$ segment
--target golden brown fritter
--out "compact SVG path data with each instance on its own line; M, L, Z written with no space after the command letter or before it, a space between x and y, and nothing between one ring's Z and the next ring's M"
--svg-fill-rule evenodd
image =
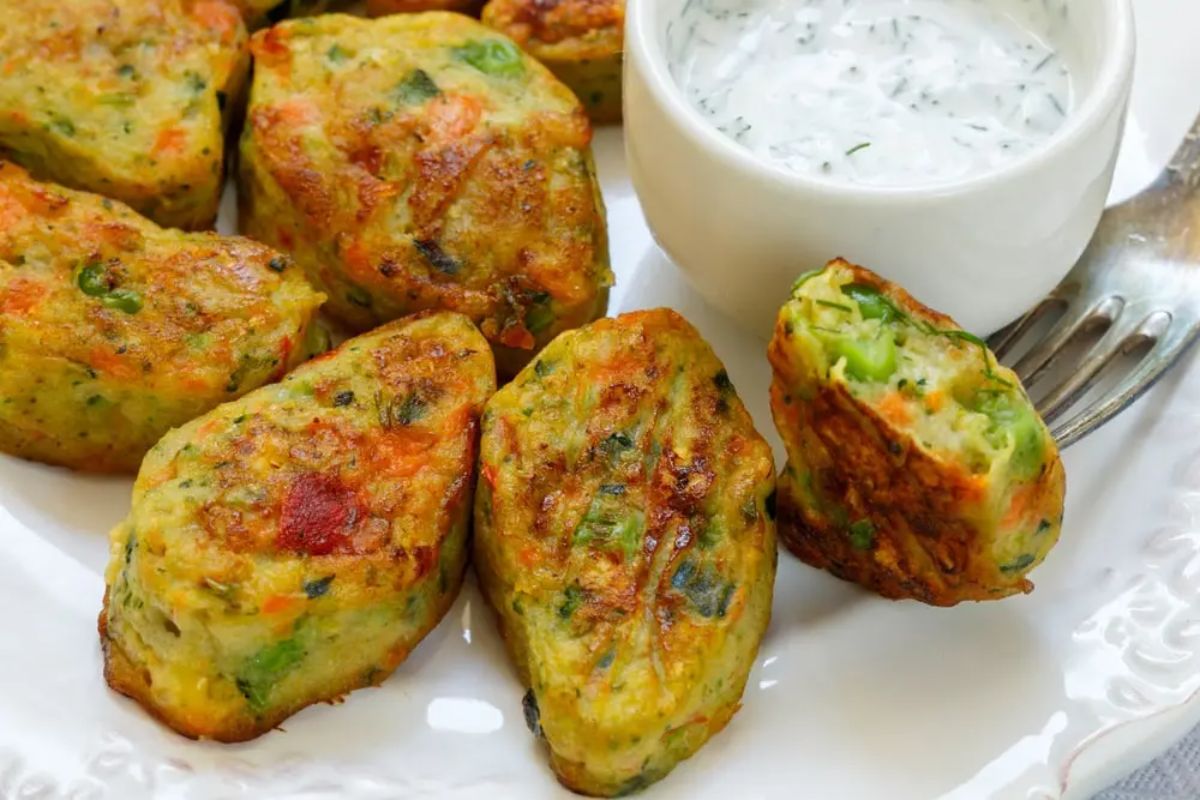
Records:
M997 364L985 343L870 271L839 260L797 282L791 299L781 310L769 353L775 374L771 395L774 417L790 458L779 483L780 537L802 560L892 598L912 598L936 605L998 598L1033 589L1026 575L1041 562L1058 539L1063 508L1064 470L1053 440L1012 371Z
M623 795L660 779L723 728L736 710L769 617L776 563L773 460L716 356L694 328L673 311L662 309L607 318L557 338L510 384L497 393L486 407L475 512L475 565L525 686L527 720L546 740L556 775L569 788L592 795Z
M105 607L99 620L107 682L185 736L238 742L262 734L302 708L384 680L444 615L456 596L464 573L480 411L495 387L494 363L486 342L464 316L429 312L391 323L295 370L278 385L265 387L169 433L149 454L135 483L131 515L112 532Z
M622 77L625 0L490 0L482 14L483 21L509 36L553 71L583 102L591 118L598 123L620 122L622 115Z
M224 127L243 87L248 61L245 30L235 7L220 0L6 0L0 34L0 156L24 165L39 178L118 199L162 225L192 229L210 227L215 220L223 184Z
M22 168L0 161L0 452L90 471L134 471L149 448L171 428L281 376L315 349L309 338L310 325L322 300L287 256L248 239L162 229L118 202L32 180Z
M510 376L558 332L581 325L605 312L610 276L603 208L590 155L590 126L576 100L548 72L495 32L461 15L432 12L367 20L338 15L284 23L254 36L255 78L241 153L241 229L290 252L330 299L327 309L358 331L418 309L445 308L469 315L493 344L501 374Z

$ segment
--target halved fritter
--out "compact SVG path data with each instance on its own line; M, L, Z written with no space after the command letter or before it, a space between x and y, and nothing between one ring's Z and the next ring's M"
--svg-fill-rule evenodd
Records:
M619 122L622 117L622 77L625 0L490 0L483 10L482 18L485 23L505 33L548 67L579 97L596 123Z
M90 471L135 471L146 451L171 428L281 376L319 346L311 341L312 321L322 300L287 257L250 239L161 229L119 202L34 181L20 167L0 161L0 452Z
M6 0L0 34L0 155L23 165L38 177L121 200L165 227L209 228L215 220L223 184L224 124L242 88L248 63L245 31L236 8L220 0Z
M838 260L800 279L779 315L769 354L775 373L771 394L773 414L790 459L780 479L780 537L802 560L893 598L913 598L935 605L999 598L1033 589L1026 573L1041 563L1059 536L1064 501L1064 472L1055 443L1012 371L997 364L984 342L868 270Z
M366 20L337 14L284 23L254 36L255 76L248 119L241 147L241 230L291 252L330 298L328 310L358 331L418 309L445 308L471 316L494 346L501 374L509 377L558 332L581 325L604 313L610 276L603 209L590 156L590 124L570 92L511 42L471 19L451 13L431 12Z
M617 796L651 784L697 750L734 715L769 618L776 562L772 455L744 408L719 360L693 327L673 311L662 309L604 319L555 339L514 381L495 395L485 411L475 518L475 564L484 592L497 613L503 635L526 687L526 718L549 745L552 767L566 787L589 794Z
M444 313L415 316L389 324L297 369L278 385L266 387L171 432L150 452L135 483L131 515L112 532L105 607L99 622L108 682L183 735L238 742L262 734L302 707L384 680L444 615L458 593L464 571L480 412L495 387L494 363L486 342L465 317Z

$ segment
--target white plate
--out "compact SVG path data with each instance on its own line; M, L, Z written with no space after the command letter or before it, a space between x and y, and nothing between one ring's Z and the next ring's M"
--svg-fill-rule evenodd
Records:
M881 600L782 557L773 619L740 711L728 729L644 797L673 798L1085 798L1171 744L1200 716L1200 375L1192 359L1123 417L1066 454L1070 497L1062 544L1034 577L1039 589L1032 596L947 610ZM103 684L95 624L102 593L107 531L128 508L129 480L87 478L0 457L0 798L352 798L569 798L555 783L522 718L519 686L476 589L469 585L447 619L382 688L355 692L343 705L309 708L257 742L235 746L189 742L167 731ZM617 283L612 311L669 304L685 313L713 343L763 431L772 431L765 399L769 376L762 343L748 338L705 306L653 246L625 173L618 130L598 135L597 155L609 205ZM1139 0L1142 53L1130 125L1113 197L1129 195L1156 174L1200 107L1200 51L1189 38L1200 28L1200 6L1175 0Z

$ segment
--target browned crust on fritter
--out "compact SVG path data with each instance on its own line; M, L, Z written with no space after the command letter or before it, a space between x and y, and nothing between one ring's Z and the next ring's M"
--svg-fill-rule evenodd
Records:
M583 40L607 30L623 31L626 0L492 0L489 21L521 44L550 45L577 38ZM585 57L596 57L601 54L588 52Z
M778 529L781 540L800 560L893 599L913 598L937 606L951 606L966 600L991 600L1033 590L1033 584L1023 577L1006 575L982 547L990 542L973 527L967 517L986 500L986 476L973 476L961 464L949 463L922 449L908 435L853 398L844 384L823 385L812 399L786 398L778 381L771 387L771 402L778 416L794 420L812 476L813 490L819 500L837 502L850 521L868 520L874 527L875 547L856 550L845 528L829 515L805 510L794 497L800 490L785 473L780 482ZM901 307L926 316L937 326L958 329L954 320L922 305L901 288L879 280L874 274L838 259L837 264L853 272L856 281L877 287ZM1028 503L1041 506L1047 494L1063 483L1061 459L1056 456L1042 465L1042 473L1030 482L1039 488ZM769 345L772 363L786 363L781 330Z
M358 689L382 684L408 656L412 650L397 650L391 654L387 668L374 672L370 681L363 676L351 677L339 685L331 687L326 696L283 708L261 718L246 715L231 719L192 719L179 714L174 709L157 704L154 700L149 672L136 667L117 642L108 636L109 591L106 587L98 623L98 631L104 659L104 679L111 689L135 701L150 715L169 728L189 739L208 739L224 743L238 743L252 740L280 726L285 720L306 707L322 703L335 704L341 702L347 694ZM465 574L465 561L464 573L457 576L457 585L441 595L441 604L415 639L414 648L439 624L456 600Z

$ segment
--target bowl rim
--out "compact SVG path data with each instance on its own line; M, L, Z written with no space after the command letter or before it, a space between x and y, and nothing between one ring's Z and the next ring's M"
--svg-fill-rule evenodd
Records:
M1001 166L963 178L914 186L879 186L836 181L795 172L759 158L709 125L685 98L667 66L666 57L650 17L660 6L659 0L628 0L625 61L628 81L632 72L640 71L651 98L687 137L709 156L733 170L747 174L784 191L807 191L836 200L875 203L939 201L984 190L1002 183L1031 176L1047 164L1094 135L1114 112L1123 112L1132 84L1136 50L1136 33L1132 0L1101 0L1095 5L1104 16L1104 42L1095 84L1083 103L1070 115L1066 124L1041 146ZM636 93L625 91L626 103Z

